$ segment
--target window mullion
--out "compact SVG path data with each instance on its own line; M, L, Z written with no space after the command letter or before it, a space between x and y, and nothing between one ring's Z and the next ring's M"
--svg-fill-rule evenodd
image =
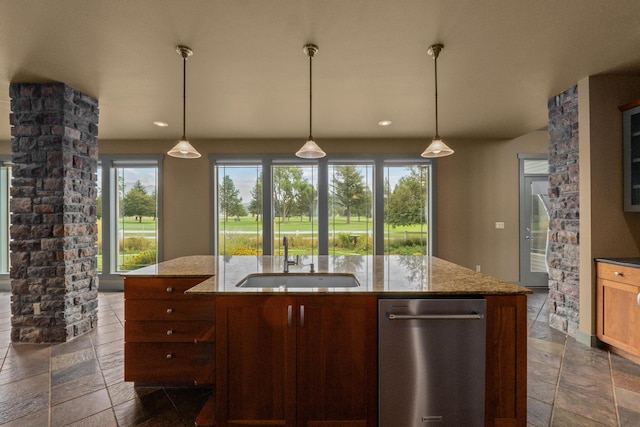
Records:
M273 233L272 224L273 214L272 191L273 176L272 163L271 159L263 159L262 164L262 190L263 212L262 231L263 245L262 247L263 255L273 255L273 243L272 239Z
M329 223L328 218L329 214L328 203L329 183L328 170L328 160L325 158L319 160L318 165L318 187L317 191L318 197L318 229L317 233L318 239L318 255L328 255L329 227Z
M373 189L374 209L373 217L374 223L374 255L384 255L384 201L385 203L384 195L385 191L384 180L384 161L381 159L376 159L374 163L374 185Z

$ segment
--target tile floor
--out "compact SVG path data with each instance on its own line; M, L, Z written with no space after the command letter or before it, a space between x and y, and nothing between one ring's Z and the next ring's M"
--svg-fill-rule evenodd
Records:
M99 297L99 326L95 331L64 344L54 345L10 345L10 293L0 293L0 427L79 426L192 426L197 413L211 391L205 390L136 387L123 381L123 293L101 293ZM548 310L546 292L538 291L529 297L528 426L640 426L640 366L605 351L587 347L548 326Z

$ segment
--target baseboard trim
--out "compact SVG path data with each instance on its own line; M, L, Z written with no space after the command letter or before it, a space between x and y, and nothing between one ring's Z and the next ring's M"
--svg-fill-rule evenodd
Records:
M598 347L598 341L596 336L592 334L588 334L583 332L579 330L576 330L575 336L574 338L580 343L586 345L590 347Z

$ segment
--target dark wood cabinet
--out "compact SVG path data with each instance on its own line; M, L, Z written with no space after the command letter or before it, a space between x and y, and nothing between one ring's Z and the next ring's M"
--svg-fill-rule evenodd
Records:
M330 426L359 427L376 425L377 388L376 361L377 342L376 333L376 296L259 296L221 296L216 299L216 325L217 329L216 350L217 367L216 388L216 427L241 425Z
M125 296L125 381L160 384L209 386L215 383L215 365L214 358L215 348L214 297L192 297L184 294L184 291L203 281L207 277L164 278L126 277L124 282Z
M637 362L640 358L640 305L640 268L636 268L601 262L596 262L597 276L597 315L596 332L598 339L610 346L609 349Z
M489 427L526 426L527 416L527 316L526 295L507 295L505 296L486 296L487 305L486 346L485 422L485 426Z

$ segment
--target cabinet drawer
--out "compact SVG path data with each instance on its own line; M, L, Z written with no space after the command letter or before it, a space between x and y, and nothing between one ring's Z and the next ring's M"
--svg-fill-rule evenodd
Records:
M168 298L187 299L192 297L184 294L186 290L206 280L210 276L203 276L201 277L177 278L144 278L126 277L124 281L124 287L125 299L164 299Z
M213 322L215 309L213 299L195 298L196 299L178 300L125 300L125 317L126 321L134 320L153 321L208 321Z
M602 279L615 281L632 285L640 286L640 269L612 264L600 262L596 264L597 273L597 277Z
M133 321L127 320L125 323L125 342L186 342L190 343L199 342L213 342L215 338L215 328L213 322L199 321L180 322L178 321Z
M125 343L125 381L129 381L145 383L155 383L176 384L209 386L215 384L214 343L195 344L183 343Z

